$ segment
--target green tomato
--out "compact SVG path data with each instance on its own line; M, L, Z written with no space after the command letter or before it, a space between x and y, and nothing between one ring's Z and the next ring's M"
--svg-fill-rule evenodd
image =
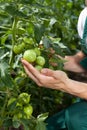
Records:
M20 94L18 98L18 102L23 105L26 104L28 104L30 101L30 95L27 93L24 92Z
M26 115L28 119L29 119L33 112L33 107L30 105L28 105L24 107L24 112Z
M40 49L36 47L34 50L37 56L40 56L41 54L41 53Z
M31 63L35 61L36 59L36 54L34 50L26 50L24 53L23 58L29 62Z
M13 119L14 120L16 120L22 118L22 113L19 112L19 113L14 114Z
M24 37L23 39L25 43L27 43L31 45L35 44L34 43L33 39L31 38Z
M35 65L35 68L40 71L42 68L43 67L39 65Z
M23 41L21 44L17 45L14 46L13 50L15 54L20 54L23 50L25 46L25 43Z
M20 47L19 49L18 45L15 45L13 49L13 52L16 54L20 54Z
M45 58L41 56L38 56L36 60L36 64L41 65L39 66L43 66L45 63Z
M15 97L11 97L8 101L7 107L8 106L15 102L16 100L16 98Z

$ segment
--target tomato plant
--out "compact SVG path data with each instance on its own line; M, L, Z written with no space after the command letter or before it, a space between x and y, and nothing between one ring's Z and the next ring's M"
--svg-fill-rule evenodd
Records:
M54 70L60 69L61 71L63 68L63 64L65 61L60 59L57 55L65 56L65 54L70 54L75 52L76 46L79 50L78 42L78 38L76 30L76 24L78 16L80 11L83 7L81 0L77 1L69 0L65 1L63 0L59 1L55 0L1 0L0 3L0 128L6 129L13 128L18 128L22 125L24 130L30 129L33 130L38 130L38 128L45 130L46 126L44 122L48 115L47 111L51 115L57 111L60 106L66 106L65 101L68 96L61 92L55 90L51 90L43 88L39 88L26 74L20 61L21 58L24 58L30 62L39 70L40 70L44 67L53 69ZM26 115L29 111L31 114L30 118L26 118ZM67 102L72 102L72 97L69 96ZM42 114L39 116L40 113L44 113ZM30 107L30 109L27 108Z

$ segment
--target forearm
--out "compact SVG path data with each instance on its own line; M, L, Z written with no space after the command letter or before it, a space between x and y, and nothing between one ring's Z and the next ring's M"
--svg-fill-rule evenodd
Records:
M69 79L68 79L65 84L65 86L63 86L62 90L63 90L68 93L73 95L87 100L87 84L85 83L80 82Z

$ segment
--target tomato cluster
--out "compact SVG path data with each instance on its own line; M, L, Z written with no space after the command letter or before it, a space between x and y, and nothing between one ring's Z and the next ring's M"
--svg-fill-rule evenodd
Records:
M28 48L32 48L34 44L34 42L32 38L29 38L25 37L21 39L19 39L21 38L17 39L17 43L15 43L15 45L13 47L13 52L16 54L20 54L21 53Z
M43 67L45 63L45 59L42 55L41 57L41 51L40 47L35 46L37 47L35 47L34 40L31 38L25 37L23 38L18 40L18 43L15 44L13 48L13 51L16 55L22 53L23 54L23 58L29 62L29 63L33 63L33 64L37 70L41 70Z
M39 49L40 48L33 48L35 49L30 49L25 51L23 55L23 58L29 62L30 63L34 63L34 64L36 68L36 69L41 70L45 63L45 59L42 55L41 57L41 53Z
M23 50L25 46L25 43L24 42L20 43L22 44L14 45L13 50L14 53L16 54L20 54Z
M19 94L18 98L13 98L15 97L10 98L8 101L7 107L10 108L8 107L12 107L13 104L15 106L15 110L13 112L13 120L18 120L22 118L23 119L30 119L32 115L33 111L33 108L30 103L30 95L28 93L22 92L24 93Z

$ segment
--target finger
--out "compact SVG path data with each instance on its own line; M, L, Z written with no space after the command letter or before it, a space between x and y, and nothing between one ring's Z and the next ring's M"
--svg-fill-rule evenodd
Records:
M37 83L35 84L39 84L37 85L41 86L41 84L36 77L34 77L32 73L28 70L26 66L24 66L25 71L28 76L35 82Z
M34 67L32 66L34 65L32 65L28 62L26 60L22 59L22 63L25 67L26 65L27 70L32 73L32 75L36 76L34 77L39 77L40 76L40 72Z
M55 71L50 69L44 68L46 69L42 69L41 72L41 73L47 76L51 77L55 79L58 79L58 75L60 74L60 71ZM52 80L49 82L52 83L54 81ZM56 82L55 81L55 83L56 83Z
M41 86L41 85L37 77L35 75L34 77L34 72L35 74L36 72L38 77L39 71L36 70L30 63L23 59L21 59L21 61L24 66L25 71L29 77L33 80L40 86ZM33 68L33 72L32 71Z
M37 69L34 68L30 63L27 62L28 61L22 60L23 65L27 68L27 72L29 76L31 76L31 77L36 83L39 82L41 85L45 85L49 83L53 83L54 82L54 77L48 75L43 75L43 73L40 73ZM51 71L50 74L51 74ZM34 76L32 77L32 76ZM48 69L47 69L48 70ZM47 72L48 72L48 71ZM46 72L45 72L46 73ZM37 80L36 80L37 79Z
M53 70L46 68L45 68L41 70L41 73L47 76L48 76L52 77L53 75Z
M29 77L35 82L37 82L35 83L39 86L43 86L47 88L51 88L54 89L54 87L53 87L56 82L57 82L53 77L45 76L41 74L39 79L37 75L37 77L32 74L26 67L25 65L24 68Z

